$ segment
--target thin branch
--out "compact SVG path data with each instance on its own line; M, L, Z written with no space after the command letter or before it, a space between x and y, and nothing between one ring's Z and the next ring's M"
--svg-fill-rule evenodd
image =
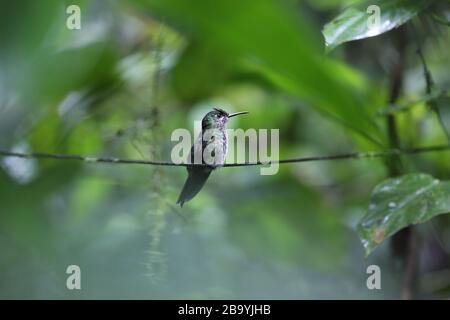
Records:
M438 23L446 26L450 26L450 21L449 21L442 17L437 14L433 13L432 15L431 13L431 17L432 17L434 21L438 22Z
M275 164L283 164L307 162L340 160L351 159L368 159L392 157L397 157L401 155L411 155L423 153L433 152L450 151L450 145L438 145L404 149L392 149L384 151L372 152L355 152L342 154L323 156L316 156L276 160L264 162L260 161L255 162L233 163L227 163L222 167L234 167L255 166ZM170 166L191 167L198 166L205 167L209 165L201 164L177 163L166 161L140 160L128 159L123 159L111 157L94 157L77 155L45 153L38 152L30 153L23 153L0 150L0 157L14 157L34 159L50 159L65 160L80 161L94 163L131 164L163 166Z

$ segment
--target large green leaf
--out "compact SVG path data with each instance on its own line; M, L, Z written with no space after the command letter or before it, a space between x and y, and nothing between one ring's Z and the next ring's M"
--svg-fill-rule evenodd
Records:
M450 181L440 181L427 174L410 174L395 178L388 179L376 186L372 194L371 200L368 212L358 226L358 232L366 251L367 256L385 239L394 234L401 229L409 225L423 223L437 215L450 212Z
M362 39L379 35L400 26L415 16L432 2L432 0L381 0L375 1L371 0L348 8L337 17L324 26L323 33L328 50L331 50L340 44L350 41ZM380 19L379 24L372 26L369 23L369 18L373 16L374 12L368 9L370 5L375 5L379 7Z
M200 90L194 90L203 94L210 84L205 85L205 81L213 83L215 89L218 79L229 79L228 74L230 63L232 67L245 66L268 78L282 90L286 90L305 101L307 105L336 120L377 144L382 144L384 137L372 117L366 86L362 89L357 87L340 64L324 56L320 43L320 36L301 18L299 10L289 1L261 0L216 0L202 1L180 0L134 0L133 3L149 9L150 13L165 22L169 23L185 35L191 46L206 46L206 48L186 50L184 54L190 54L189 61L182 56L175 75L178 88L188 81L187 89L205 86ZM217 79L210 81L217 73ZM192 52L202 53L193 56ZM205 72L209 72L207 77L203 76Z

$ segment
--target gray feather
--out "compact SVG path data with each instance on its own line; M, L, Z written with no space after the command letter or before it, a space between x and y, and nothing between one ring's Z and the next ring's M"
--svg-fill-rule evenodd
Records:
M205 167L189 167L188 170L189 175L178 198L177 203L182 207L185 202L190 200L201 190L213 169Z

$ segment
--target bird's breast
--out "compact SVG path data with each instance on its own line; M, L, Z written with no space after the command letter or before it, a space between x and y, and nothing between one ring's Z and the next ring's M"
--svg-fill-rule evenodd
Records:
M222 130L212 130L202 136L199 136L191 150L191 161L194 161L194 154L196 159L201 159L202 163L210 165L212 167L222 166L225 162L227 151L227 138L226 133Z

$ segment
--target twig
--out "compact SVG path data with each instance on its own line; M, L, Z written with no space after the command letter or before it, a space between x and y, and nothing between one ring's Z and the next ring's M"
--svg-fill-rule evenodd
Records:
M397 157L401 155L411 155L423 153L433 152L450 151L450 145L437 145L431 146L403 149L392 149L384 151L364 152L354 152L334 155L305 157L277 160L262 162L264 161L237 163L227 163L222 167L232 167L255 166L275 164L282 164L321 161L326 161L352 159L367 159L391 157ZM0 157L16 157L23 158L46 159L68 160L95 163L128 164L150 165L161 166L178 166L182 167L207 166L207 164L197 163L199 164L181 163L176 163L168 161L139 160L129 159L123 159L111 157L95 157L78 155L46 153L38 152L28 153L24 153L0 150Z

